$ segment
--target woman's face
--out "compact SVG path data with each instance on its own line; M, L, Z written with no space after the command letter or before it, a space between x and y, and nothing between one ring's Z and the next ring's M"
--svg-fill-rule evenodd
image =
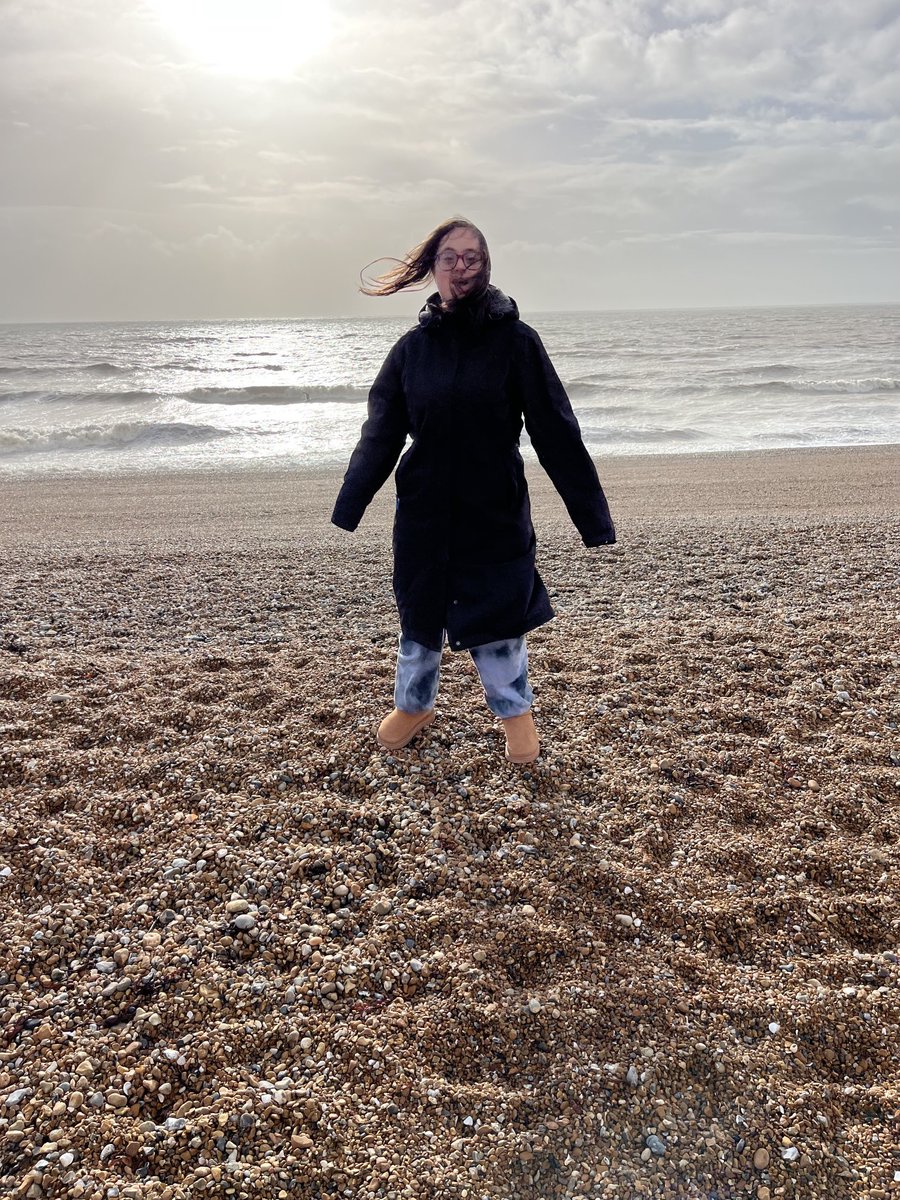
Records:
M478 277L483 263L483 254L480 241L475 232L468 228L460 227L449 232L439 244L433 269L433 275L438 291L443 302L459 299L467 294ZM442 255L447 251L454 252L458 256L453 266L445 267L439 261ZM478 255L478 260L470 267L466 267L461 256L468 253Z

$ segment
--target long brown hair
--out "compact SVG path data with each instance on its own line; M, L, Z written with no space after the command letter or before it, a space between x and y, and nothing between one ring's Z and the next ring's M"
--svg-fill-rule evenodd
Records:
M485 237L473 223L462 217L454 217L442 222L420 243L406 254L403 260L386 272L360 287L361 293L372 296L385 296L394 294L424 281L432 274L438 249L445 236L457 228L469 229L478 239L483 257L483 262L469 295L474 296L484 293L490 280L491 260Z

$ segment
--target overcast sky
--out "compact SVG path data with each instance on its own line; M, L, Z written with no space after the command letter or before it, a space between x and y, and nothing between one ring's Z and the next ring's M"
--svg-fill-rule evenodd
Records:
M414 311L420 297L374 300L358 295L359 270L376 257L400 255L447 215L463 213L482 227L491 245L495 281L527 310L900 301L900 8L896 0L651 0L331 0L0 0L0 320L86 320L374 314Z

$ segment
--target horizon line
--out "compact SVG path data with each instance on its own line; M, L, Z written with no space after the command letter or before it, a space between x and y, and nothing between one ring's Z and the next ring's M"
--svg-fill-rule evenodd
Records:
M256 316L203 316L181 317L41 319L0 319L0 328L27 326L188 324L203 322L235 323L244 322L267 322L365 320L400 320L403 314L395 313L344 313L324 315ZM749 304L698 305L678 306L629 306L612 308L532 309L524 310L539 316L601 314L748 311L764 310L892 307L900 305L900 298L890 300L868 301L823 301L808 303L801 302L770 304L757 303Z

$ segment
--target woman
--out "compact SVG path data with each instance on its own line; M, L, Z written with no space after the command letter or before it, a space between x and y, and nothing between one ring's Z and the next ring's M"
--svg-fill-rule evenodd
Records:
M540 462L557 488L586 546L614 543L615 531L601 486L564 390L536 332L519 320L516 304L490 283L490 257L484 236L472 223L457 217L441 224L399 264L364 292L387 296L432 277L437 289L420 312L417 326L395 343L371 388L367 418L349 464L332 516L333 524L352 532L395 465L409 435L411 443L397 466L393 581L401 628L393 711L381 723L376 738L385 749L400 749L433 720L444 634L453 650L470 650L491 711L504 723L507 759L517 763L533 762L541 749L532 717L525 634L554 616L535 564L535 538L519 442L523 421Z

